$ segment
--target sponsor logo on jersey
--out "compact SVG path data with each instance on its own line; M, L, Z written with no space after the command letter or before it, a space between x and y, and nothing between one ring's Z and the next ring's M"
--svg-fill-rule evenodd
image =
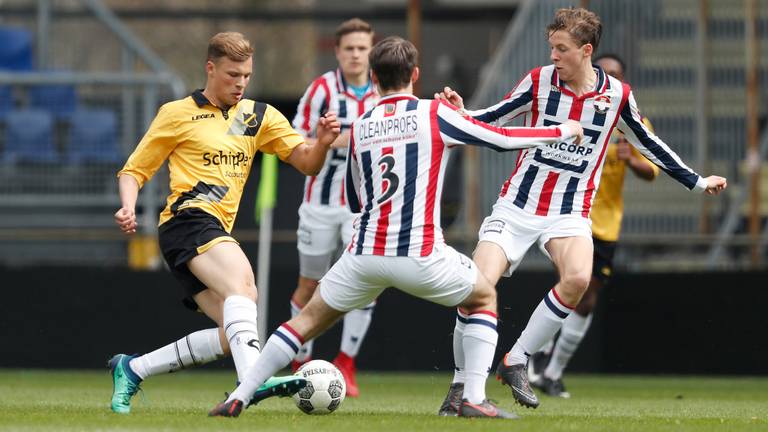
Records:
M215 118L215 114L213 113L202 113L204 114L199 114L192 116L192 121L195 121L203 119Z
M409 115L405 116L373 121L361 122L358 134L361 140L371 139L386 136L401 135L410 133L414 133L418 130L417 115Z
M216 166L223 165L229 165L234 167L247 166L250 158L245 152L230 153L232 152L224 153L222 150L214 153L207 152L203 154L203 166L208 166L212 165Z

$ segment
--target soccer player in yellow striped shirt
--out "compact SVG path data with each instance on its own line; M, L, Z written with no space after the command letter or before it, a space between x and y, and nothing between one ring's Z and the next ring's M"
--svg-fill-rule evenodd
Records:
M230 235L246 181L257 151L275 155L306 175L314 175L321 169L330 145L340 133L340 125L332 112L319 121L316 143L308 144L291 126L284 116L270 105L244 98L244 93L252 73L253 48L241 33L224 32L210 38L205 68L207 76L206 87L185 98L163 105L143 138L118 175L121 207L115 214L115 222L125 234L135 233L137 226L135 207L139 190L168 159L171 192L159 221L159 241L161 251L172 273L185 289L184 303L195 310L200 310L216 323L215 327L192 333L177 341L141 356L118 354L109 363L113 378L112 410L119 413L130 413L130 401L141 381L149 376L204 364L231 352L240 379L261 354L257 328L256 286L251 265L236 240ZM256 400L275 395L289 395L305 384L295 377L273 378L257 391Z
M623 188L625 175L628 168L638 177L648 181L654 180L659 173L659 168L638 152L624 137L618 130L614 130L607 152L599 188L590 214L594 249L592 278L586 291L572 314L565 319L557 341L532 356L528 369L530 383L550 396L567 398L571 396L566 390L562 380L563 371L585 335L590 325L599 290L608 282L613 272L613 257L620 232L623 213ZM612 54L607 54L598 57L595 61L606 73L620 80L624 80L625 64L621 58ZM642 120L649 129L654 130L646 117Z

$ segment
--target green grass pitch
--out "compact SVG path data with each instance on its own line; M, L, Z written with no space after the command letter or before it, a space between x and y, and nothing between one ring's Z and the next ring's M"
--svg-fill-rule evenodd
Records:
M207 411L223 398L223 392L233 387L233 374L224 372L192 371L150 378L144 385L144 394L136 395L131 415L117 415L110 412L111 379L105 371L40 371L0 370L0 431L212 431L348 431L361 432L384 431L568 431L768 431L768 377L587 376L579 375L565 377L573 399L565 400L544 398L536 411L515 406L507 389L494 380L488 382L489 397L499 401L499 406L517 412L523 419L512 421L442 418L435 415L448 387L449 375L433 373L367 373L358 377L362 395L359 399L347 399L336 413L325 416L311 416L301 413L294 405L292 399L271 399L247 410L237 419L207 418Z

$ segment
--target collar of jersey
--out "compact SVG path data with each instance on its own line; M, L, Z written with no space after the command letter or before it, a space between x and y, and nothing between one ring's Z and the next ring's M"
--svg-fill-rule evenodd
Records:
M607 76L600 66L593 64L593 68L596 69L597 78L594 90L577 97L571 90L567 88L565 83L559 79L559 75L556 68L553 67L552 79L551 80L551 85L558 88L562 93L575 99L586 99L605 92L606 90L610 88L609 80Z
M371 76L369 71L369 85L368 90L361 99L358 99L354 93L348 91L348 86L341 70L341 68L336 68L336 76L337 90L339 94L344 94L354 99L359 100L364 100L369 97L375 94L375 87L371 81Z
M203 89L196 89L191 95L191 96L198 107L201 108L206 105L210 105L219 109L224 110L223 108L217 106L212 103L205 97L203 93ZM225 111L229 111L232 107L237 105L238 104L228 107Z
M418 98L412 94L402 93L395 93L381 98L377 105L381 105L387 103L395 103L401 100L418 100Z

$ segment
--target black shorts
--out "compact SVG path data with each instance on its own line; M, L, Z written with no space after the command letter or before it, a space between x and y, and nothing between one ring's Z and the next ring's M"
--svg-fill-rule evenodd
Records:
M195 208L181 210L182 211L159 227L159 244L161 252L172 273L185 289L186 295L182 301L189 309L198 310L197 304L193 301L193 296L208 288L188 269L187 262L207 249L218 239L225 241L234 241L230 234L226 232L218 219L206 212Z
M606 241L593 237L593 247L594 251L593 260L593 267L592 274L594 278L598 280L604 285L608 283L613 273L613 260L615 252L616 242Z

